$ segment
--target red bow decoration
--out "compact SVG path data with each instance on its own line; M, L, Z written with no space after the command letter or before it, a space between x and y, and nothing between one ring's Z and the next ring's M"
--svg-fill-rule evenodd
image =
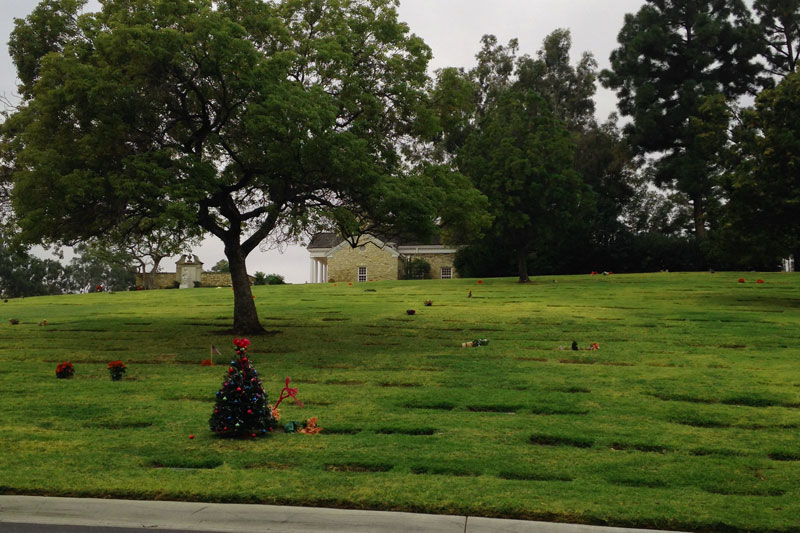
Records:
M303 408L303 403L297 398L298 388L289 388L290 378L287 375L285 383L286 385L282 390L279 398L275 404L273 408L277 408L282 401L287 398L292 397L295 401L299 407Z

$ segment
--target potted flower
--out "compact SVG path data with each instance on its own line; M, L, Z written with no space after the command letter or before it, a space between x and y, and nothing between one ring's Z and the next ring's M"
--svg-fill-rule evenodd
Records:
M73 377L75 371L73 365L69 362L63 362L57 365L56 372L57 378L62 379L68 379Z
M126 370L126 365L121 361L113 361L108 364L108 367L112 381L117 381L121 380Z

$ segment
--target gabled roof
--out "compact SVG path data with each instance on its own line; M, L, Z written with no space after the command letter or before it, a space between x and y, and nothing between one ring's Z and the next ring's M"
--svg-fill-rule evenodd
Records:
M312 238L306 249L329 249L335 247L344 241L344 239L334 233L316 233Z
M334 233L328 232L326 233L318 233L313 235L311 240L306 249L330 249L336 247L345 241L343 238ZM441 245L441 240L439 236L435 236L427 242L411 239L406 241L401 238L385 239L378 237L379 240L386 242L391 242L394 247L423 246L437 246Z

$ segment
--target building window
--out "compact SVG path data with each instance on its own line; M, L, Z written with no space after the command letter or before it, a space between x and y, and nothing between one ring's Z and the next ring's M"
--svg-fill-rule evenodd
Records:
M367 267L365 266L359 266L358 269L358 274L357 281L360 282L366 282L367 280Z
M441 279L452 279L452 267L450 266L444 266L446 267L441 267L441 270L440 275Z

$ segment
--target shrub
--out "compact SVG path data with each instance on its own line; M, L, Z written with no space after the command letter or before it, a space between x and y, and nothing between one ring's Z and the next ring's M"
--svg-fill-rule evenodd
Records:
M278 285L285 284L284 276L277 274L269 274L265 277L267 285Z
M420 258L416 258L406 263L406 279L425 279L430 272L431 268L430 264L424 259Z

